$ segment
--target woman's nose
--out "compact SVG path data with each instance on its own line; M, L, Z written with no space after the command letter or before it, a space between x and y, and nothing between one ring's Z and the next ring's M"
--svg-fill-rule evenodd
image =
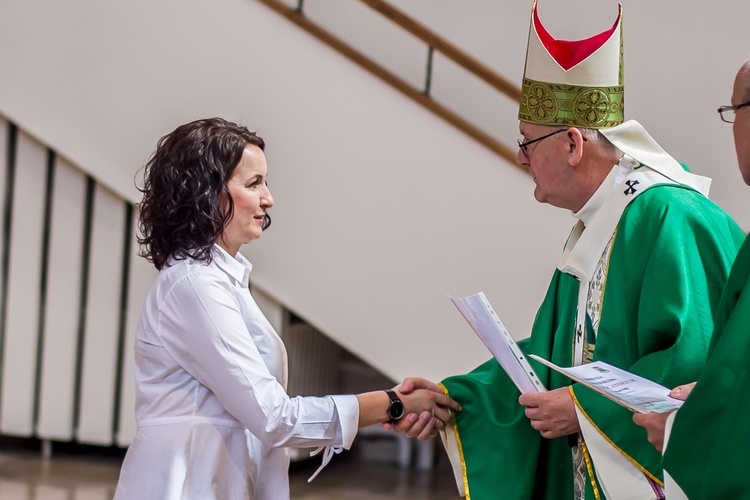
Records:
M262 205L269 208L273 206L274 204L274 199L269 190L266 187L266 193L262 196L261 201Z

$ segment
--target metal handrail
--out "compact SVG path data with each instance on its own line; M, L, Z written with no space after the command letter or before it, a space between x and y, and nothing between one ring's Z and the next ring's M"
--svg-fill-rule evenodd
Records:
M510 98L519 103L521 94L520 87L512 83L464 51L453 45L412 18L403 13L387 2L382 0L359 0L415 36L465 69L478 77Z
M393 73L305 17L302 12L302 0L297 9L290 8L279 0L258 0L337 51L453 125L515 166L516 151L507 147L499 141L444 106L430 98L428 94L429 84L425 92L416 89ZM434 48L516 101L520 100L520 89L516 88L484 65L388 4L380 0L361 0L426 42L430 48L430 54Z

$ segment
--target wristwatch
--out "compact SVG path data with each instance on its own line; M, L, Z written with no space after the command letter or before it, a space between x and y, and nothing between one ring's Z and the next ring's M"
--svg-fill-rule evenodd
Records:
M392 390L385 390L385 391L389 397L390 401L388 408L387 413L391 421L397 421L401 419L405 414L405 407L403 403L397 394Z

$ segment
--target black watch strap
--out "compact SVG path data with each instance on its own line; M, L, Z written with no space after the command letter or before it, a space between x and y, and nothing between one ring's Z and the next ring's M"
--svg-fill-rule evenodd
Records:
M392 390L385 390L390 400L387 412L390 421L397 421L401 419L405 414L405 407L403 403L397 394Z

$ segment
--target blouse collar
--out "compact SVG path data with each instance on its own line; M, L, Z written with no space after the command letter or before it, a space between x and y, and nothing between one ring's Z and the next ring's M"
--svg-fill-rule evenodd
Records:
M220 246L214 243L214 251L212 257L217 266L238 282L244 287L249 287L249 276L252 269L252 264L239 252L233 257Z

